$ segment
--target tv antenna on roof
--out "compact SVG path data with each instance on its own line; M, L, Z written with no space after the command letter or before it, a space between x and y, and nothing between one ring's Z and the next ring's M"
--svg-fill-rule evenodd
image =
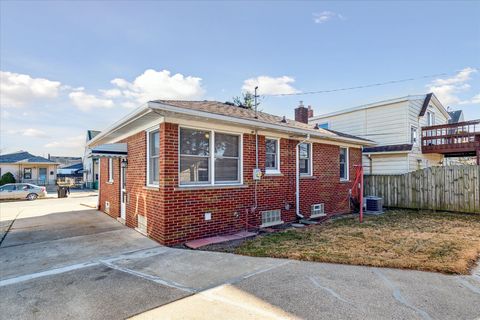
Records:
M258 87L257 85L254 89L254 101L255 115L255 119L257 119L258 118L257 113L257 108L258 102L257 104L257 99L259 96L257 94Z

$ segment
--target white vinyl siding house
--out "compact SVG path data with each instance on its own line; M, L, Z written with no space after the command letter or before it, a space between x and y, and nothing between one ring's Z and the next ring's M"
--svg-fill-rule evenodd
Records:
M421 154L421 141L422 135L421 128L428 125L428 117L437 124L444 124L448 122L448 113L435 96L433 95L423 116L419 116L421 110L426 98L425 94L418 96L411 96L374 103L335 112L310 118L309 123L328 124L329 129L346 133L375 141L379 147L386 146L403 146L399 150L368 153L364 152L363 163L366 174L400 174L435 165L441 165L444 156L437 154ZM412 130L416 130L416 142L411 147L406 145L412 144Z

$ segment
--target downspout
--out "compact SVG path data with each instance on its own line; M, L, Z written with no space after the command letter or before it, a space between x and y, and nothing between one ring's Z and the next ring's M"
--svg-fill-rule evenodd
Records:
M296 216L302 219L305 217L300 213L300 182L299 161L299 145L309 140L310 138L310 134L307 134L307 137L303 140L297 143L296 146L296 198L296 207L295 205L296 212ZM312 158L313 156L313 150L310 151ZM311 168L311 169L313 173L313 168Z

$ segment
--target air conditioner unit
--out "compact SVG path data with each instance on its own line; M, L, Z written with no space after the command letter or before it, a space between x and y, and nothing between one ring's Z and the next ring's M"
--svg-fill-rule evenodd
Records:
M315 204L311 206L311 214L310 218L321 217L326 216L325 212L324 211L324 203L319 203L321 204Z
M366 210L365 213L370 214L380 214L384 213L383 210L383 199L380 197L371 196L367 196L366 198L365 196L365 206Z

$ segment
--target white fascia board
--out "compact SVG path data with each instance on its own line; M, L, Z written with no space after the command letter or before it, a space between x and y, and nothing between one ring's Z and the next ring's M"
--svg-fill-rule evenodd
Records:
M152 111L148 108L148 104L144 104L113 124L109 127L102 131L96 136L92 139L87 142L86 146L91 148L93 146L97 145L100 140L106 137L113 132L117 130L134 121L145 114Z
M336 136L332 136L316 133L315 131L305 130L297 128L287 127L275 124L263 122L256 120L245 119L218 114L197 110L178 107L160 103L158 102L148 102L148 107L154 110L170 112L182 115L186 115L196 117L200 117L215 120L233 123L238 125L242 125L258 129L268 129L276 131L293 133L304 136L310 134L311 136L328 140L351 142L360 145L376 145L376 143L350 138Z
M434 101L435 106L437 106L442 113L447 119L447 120L450 119L450 115L449 115L447 110L446 109L440 101L436 96L434 93L432 96L433 103Z
M407 151L409 150L406 150L402 151L392 151L374 152L366 152L362 151L362 154L367 155L376 155L393 154L398 154L409 153L413 150Z
M408 96L380 101L353 107L344 109L337 111L321 115L315 116L308 119L310 120L318 120L334 116L348 113L366 109L397 103L407 101L420 99L424 99L426 95L410 95Z

